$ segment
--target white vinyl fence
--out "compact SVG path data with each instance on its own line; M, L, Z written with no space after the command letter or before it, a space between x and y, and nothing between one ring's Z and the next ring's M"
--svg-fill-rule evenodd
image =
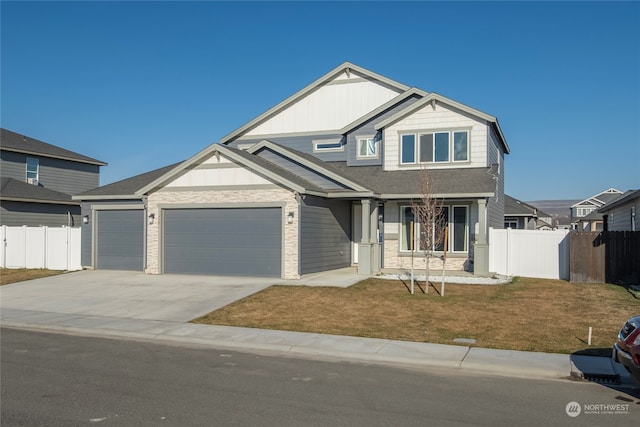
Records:
M491 228L489 236L490 247L489 256L489 270L496 273L509 276L521 276L526 277L569 280L569 230L557 230L553 231L535 230L495 229Z
M0 226L0 267L13 269L18 268L48 269L55 270L81 270L81 229L69 227L32 227L22 226L16 227Z

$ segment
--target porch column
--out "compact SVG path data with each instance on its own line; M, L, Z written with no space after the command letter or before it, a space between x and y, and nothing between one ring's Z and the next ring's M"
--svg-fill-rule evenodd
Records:
M373 274L379 270L379 252L376 233L377 229L377 205L373 206L370 199L364 199L361 201L362 207L362 213L361 224L362 230L361 241L358 246L358 273L366 275Z
M488 275L489 271L489 245L487 242L487 233L488 229L487 218L487 200L483 198L478 200L478 233L476 237L476 241L474 247L474 275Z

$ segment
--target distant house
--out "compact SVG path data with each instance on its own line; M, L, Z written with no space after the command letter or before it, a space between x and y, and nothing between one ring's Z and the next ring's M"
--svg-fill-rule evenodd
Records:
M551 215L544 212L531 205L507 195L505 195L505 203L504 226L505 228L533 230L540 229L553 229Z
M28 137L5 129L0 129L0 225L17 226L46 226L79 225L80 209L80 202L72 200L72 196L99 186L100 165L105 167L106 163L33 138Z
M613 188L609 189L583 200L571 206L571 220L572 228L581 231L603 231L603 219L602 214L597 211L608 203L618 198L623 192Z
M638 190L630 190L602 207L598 209L598 213L603 216L604 225L604 229L610 231L640 231L640 189Z

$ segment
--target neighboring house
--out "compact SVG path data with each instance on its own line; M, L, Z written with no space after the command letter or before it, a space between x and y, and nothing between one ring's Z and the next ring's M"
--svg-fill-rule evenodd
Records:
M603 227L603 217L597 210L606 204L618 198L623 193L613 188L610 188L604 191L579 202L571 206L572 228L581 231L602 231Z
M504 155L510 151L496 118L443 96L405 85L355 65L344 63L256 118L184 162L77 195L89 223L83 225L83 265L95 268L126 268L153 273L188 273L269 276L295 278L309 273L357 265L359 273L372 274L385 269L409 269L411 261L410 223L415 220L410 205L421 198L419 181L425 167L431 176L434 197L443 199L449 230L446 268L488 274L488 227L502 228L504 223ZM416 256L416 269L425 264L421 256ZM416 224L416 247L421 224ZM433 266L443 266L437 257Z
M548 230L553 229L551 215L547 214L531 205L507 195L505 195L504 216L504 228L533 230L544 229Z
M1 176L0 193L0 225L17 226L44 226L79 225L80 205L79 201L73 201L71 196L99 186L100 167L107 163L4 129L0 129L0 172Z
M638 190L632 190L628 191L599 209L598 212L603 215L604 227L605 231L640 231L640 189Z

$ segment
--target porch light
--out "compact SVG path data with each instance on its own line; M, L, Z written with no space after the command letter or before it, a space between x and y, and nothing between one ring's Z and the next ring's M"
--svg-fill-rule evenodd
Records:
M294 219L294 212L292 211L287 214L287 222L288 224L292 224Z
M149 214L148 219L148 224L151 225L154 223L155 218L155 214L154 213L150 213L152 214Z
M82 219L82 221L84 224L88 224L89 222L89 217L88 215L84 215Z

